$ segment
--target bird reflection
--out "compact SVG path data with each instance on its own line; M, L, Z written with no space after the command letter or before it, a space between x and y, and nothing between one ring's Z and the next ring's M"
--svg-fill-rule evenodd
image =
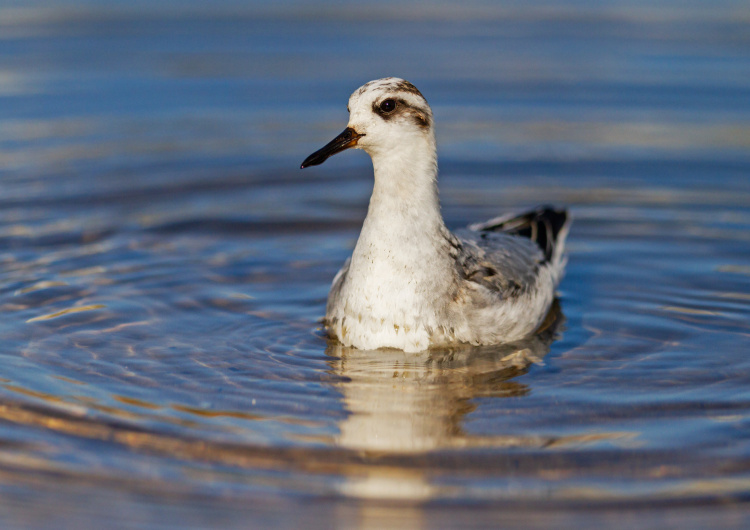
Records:
M531 365L540 362L548 352L564 321L559 303L555 302L539 331L528 339L510 344L478 347L464 346L431 350L415 354L391 349L370 351L353 349L331 341L327 350L332 371L342 379L335 385L342 394L344 404L350 415L340 422L336 443L341 447L366 452L412 454L434 450L475 446L524 446L535 443L522 437L484 437L466 434L462 427L464 416L476 408L474 398L499 398L523 396L530 392L528 386L513 379L526 373ZM379 497L425 499L432 495L433 489L418 470L397 474L380 472L375 468L368 476L352 478L342 487L345 493L359 497Z

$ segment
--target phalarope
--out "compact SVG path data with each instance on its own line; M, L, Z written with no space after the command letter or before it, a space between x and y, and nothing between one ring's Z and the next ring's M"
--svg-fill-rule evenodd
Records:
M329 157L348 148L362 149L370 155L374 169L374 186L366 217L354 251L335 277L327 301L325 324L329 334L345 345L361 349L396 348L410 353L452 343L489 344L512 342L532 334L542 322L555 297L555 290L564 270L563 248L569 225L567 210L542 207L525 213L496 218L453 233L446 228L440 210L437 183L437 159L432 110L418 88L405 80L391 77L368 82L351 95L348 106L350 116L347 128L328 144L305 159L301 168L321 164Z

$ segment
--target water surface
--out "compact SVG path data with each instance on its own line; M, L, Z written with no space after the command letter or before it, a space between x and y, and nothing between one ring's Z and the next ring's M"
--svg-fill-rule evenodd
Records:
M118 2L8 2L0 7L0 355L0 519L7 525L54 527L150 526L465 527L498 524L522 527L745 526L750 488L750 155L750 14L745 3L592 3L573 1L562 3L366 5L280 3ZM299 162L346 126L345 99L359 84L384 75L400 75L417 84L434 108L440 152L443 212L451 228L541 203L567 205L575 219L569 241L569 264L557 306L541 334L516 345L434 351L417 355L349 350L325 339L320 326L330 282L356 241L371 187L371 166L362 152L349 152L301 173Z

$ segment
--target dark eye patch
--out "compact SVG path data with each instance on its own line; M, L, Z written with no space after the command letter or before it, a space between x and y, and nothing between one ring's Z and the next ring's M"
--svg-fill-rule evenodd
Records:
M423 110L418 107L413 107L403 99L397 98L389 98L379 103L373 102L372 108L374 113L387 121L399 116L412 120L418 127L429 128L430 122L428 111Z

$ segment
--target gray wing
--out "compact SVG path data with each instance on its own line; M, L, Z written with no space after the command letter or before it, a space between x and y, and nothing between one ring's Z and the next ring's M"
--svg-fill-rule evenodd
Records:
M511 297L533 288L536 282L540 269L544 262L544 254L534 242L523 237L500 232L482 232L466 229L455 232L459 245L457 249L457 264L459 276L469 281L482 285L491 291L497 292L502 298Z
M562 255L569 224L569 218L566 210L545 206L517 215L512 215L473 225L456 233L458 239L457 260L460 275L469 281L483 285L504 298L533 288L541 270L548 269L554 281L558 281L564 267Z

